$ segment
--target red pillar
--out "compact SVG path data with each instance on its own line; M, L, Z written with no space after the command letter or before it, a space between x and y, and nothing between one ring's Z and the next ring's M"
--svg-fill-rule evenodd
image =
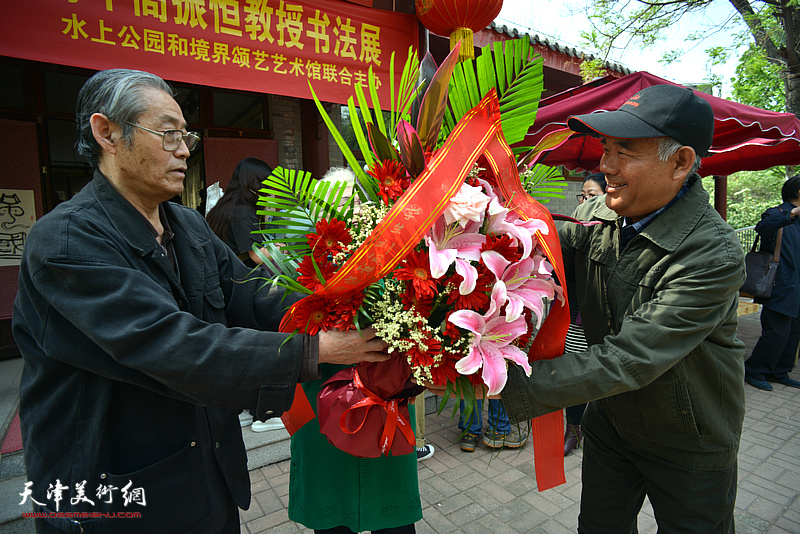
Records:
M719 176L715 175L714 178L715 189L714 196L714 206L723 219L727 221L727 176Z

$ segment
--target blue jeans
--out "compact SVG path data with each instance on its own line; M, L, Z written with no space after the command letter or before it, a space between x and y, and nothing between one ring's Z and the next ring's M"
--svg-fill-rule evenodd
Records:
M500 399L489 399L488 428L494 430L500 434L509 434L511 430L511 424ZM465 404L463 400L460 403L460 410L461 416L458 423L458 428L462 430L468 429L470 433L478 435L482 434L482 416L483 400L479 399L475 408L468 422L464 422L464 416ZM469 427L467 429L467 423L469 423Z

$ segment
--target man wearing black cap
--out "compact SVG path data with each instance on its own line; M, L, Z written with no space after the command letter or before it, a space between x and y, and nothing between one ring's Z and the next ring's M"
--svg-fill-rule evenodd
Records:
M603 223L589 226L566 224L560 232L566 272L566 285L575 293L590 349L551 360L535 361L529 379L519 368L512 368L502 397L512 422L526 419L591 400L581 423L585 441L579 533L635 533L637 517L646 494L653 507L660 532L703 533L732 533L737 479L736 461L744 413L743 344L736 339L738 290L744 279L743 251L732 230L711 207L697 171L701 157L707 155L713 136L713 113L709 104L690 89L669 85L647 87L631 97L618 110L570 117L568 124L575 131L600 137L605 151L599 168L607 178L606 196L589 199L576 210L576 219Z

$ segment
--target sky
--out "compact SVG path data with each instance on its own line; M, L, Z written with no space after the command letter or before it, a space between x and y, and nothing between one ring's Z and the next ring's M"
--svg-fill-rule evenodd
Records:
M709 28L731 16L734 8L727 2L716 2L702 14L684 18L665 32L666 39L647 50L640 50L633 44L623 53L618 53L608 59L634 70L644 70L677 83L686 84L702 83L706 77L708 68L705 48L727 45L731 42L730 31L717 33L699 44L683 42L688 34L699 32L709 33ZM570 14L570 10L577 10L587 0L504 0L503 7L494 23L517 28L521 31L553 39L561 45L569 46L585 52L594 53L591 49L581 41L580 31L592 28L584 13ZM731 92L729 79L734 77L737 59L732 57L724 66L713 67L713 72L723 77L722 96L729 97ZM658 62L664 51L669 51L682 48L685 52L679 61L667 66Z

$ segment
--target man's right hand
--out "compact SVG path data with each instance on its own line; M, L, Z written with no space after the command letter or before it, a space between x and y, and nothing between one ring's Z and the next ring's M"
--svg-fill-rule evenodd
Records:
M327 363L347 365L364 361L378 362L387 360L392 356L384 351L389 347L385 342L376 337L376 332L372 327L359 331L353 330L343 332L335 330L323 331L319 333L319 363Z

